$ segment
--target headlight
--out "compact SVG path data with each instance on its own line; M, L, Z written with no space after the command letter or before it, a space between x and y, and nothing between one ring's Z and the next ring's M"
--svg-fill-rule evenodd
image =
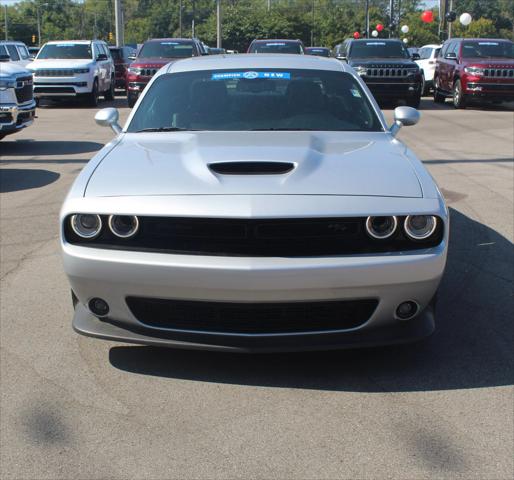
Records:
M92 239L99 235L102 228L102 221L100 216L95 214L76 214L71 217L71 226L73 230L76 234L82 238L88 239Z
M411 239L416 240L424 240L428 238L435 232L437 225L437 221L436 217L432 216L422 215L411 215L407 216L404 222L404 228L406 233Z
M139 75L142 73L142 69L138 67L128 67L128 72L131 73Z
M397 217L393 216L369 216L366 221L366 230L369 236L376 239L386 239L392 236L395 232L398 224Z
M356 66L355 69L358 75L363 76L361 75L366 75L367 71L367 68L363 66Z
M79 69L75 69L72 71L76 74L86 74L90 72L89 68L81 68Z
M468 73L476 76L480 76L484 75L484 70L483 68L475 67L465 67L464 69L466 73Z
M16 84L16 79L11 77L2 77L4 78L0 78L0 89L3 90L7 89L8 88L14 88Z
M111 215L108 221L109 227L113 234L121 238L128 238L134 236L137 232L139 228L139 222L137 216L115 215Z

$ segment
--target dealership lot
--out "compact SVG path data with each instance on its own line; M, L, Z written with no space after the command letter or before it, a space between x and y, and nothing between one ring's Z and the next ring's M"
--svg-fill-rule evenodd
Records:
M436 334L423 343L399 347L340 352L249 356L168 350L117 344L77 336L71 329L72 309L69 288L60 263L57 215L72 180L96 150L112 138L112 131L95 126L93 109L71 104L40 108L36 125L0 142L1 360L0 464L3 478L403 478L512 478L513 468L513 339L512 316L514 187L513 152L514 121L512 108L454 110L450 105L439 106L427 99L422 102L422 120L417 127L402 129L400 136L425 163L443 191L451 210L451 240L448 266L439 297ZM123 121L129 113L123 98L115 100Z

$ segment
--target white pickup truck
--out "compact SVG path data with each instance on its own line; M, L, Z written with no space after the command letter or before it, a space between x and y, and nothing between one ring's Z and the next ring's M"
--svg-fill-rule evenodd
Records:
M7 62L0 62L0 139L32 124L35 117L36 103L33 97L33 83L32 74L26 69L13 63Z

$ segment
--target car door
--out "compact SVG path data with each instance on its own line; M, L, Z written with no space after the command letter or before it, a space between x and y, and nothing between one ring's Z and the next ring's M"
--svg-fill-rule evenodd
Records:
M113 78L114 78L115 74L114 60L113 59L110 51L107 45L105 44L101 44L101 46L107 58L105 62L106 70L106 81L108 85L107 89L108 88L110 88L110 83Z
M14 63L19 64L20 62L20 56L17 49L15 45L11 44L7 44L4 46L6 46L8 53L10 57L10 61Z
M449 86L449 79L450 71L452 68L452 60L445 57L452 52L456 43L454 40L448 43L447 48L443 48L443 54L440 60L439 79L439 87L447 91L451 89Z
M106 73L107 75L106 67L106 61L101 59L100 55L105 55L105 52L101 48L99 43L94 43L93 46L94 55L98 73L99 90L102 92L108 89L108 85L106 79Z
M448 60L448 69L447 82L447 86L446 90L450 91L453 90L454 81L458 70L458 64L460 53L460 47L461 43L459 41L455 41L450 51L449 49L447 53L452 52L457 58Z

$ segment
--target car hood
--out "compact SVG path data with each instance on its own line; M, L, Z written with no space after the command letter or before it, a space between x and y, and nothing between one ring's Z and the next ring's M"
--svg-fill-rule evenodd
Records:
M37 59L26 66L31 70L40 69L49 69L84 68L90 68L93 62L91 59Z
M29 75L30 74L27 70L27 69L19 65L13 63L7 62L0 62L0 77L8 77L14 75L25 74Z
M140 133L124 134L117 145L107 154L92 174L85 191L85 196L208 195L347 195L421 198L422 194L420 183L409 159L404 155L405 147L385 133L329 132L174 132L170 133ZM276 173L256 174L260 167L278 165L272 162L284 162L288 170ZM239 172L242 164L244 173ZM219 172L220 162L223 171Z

